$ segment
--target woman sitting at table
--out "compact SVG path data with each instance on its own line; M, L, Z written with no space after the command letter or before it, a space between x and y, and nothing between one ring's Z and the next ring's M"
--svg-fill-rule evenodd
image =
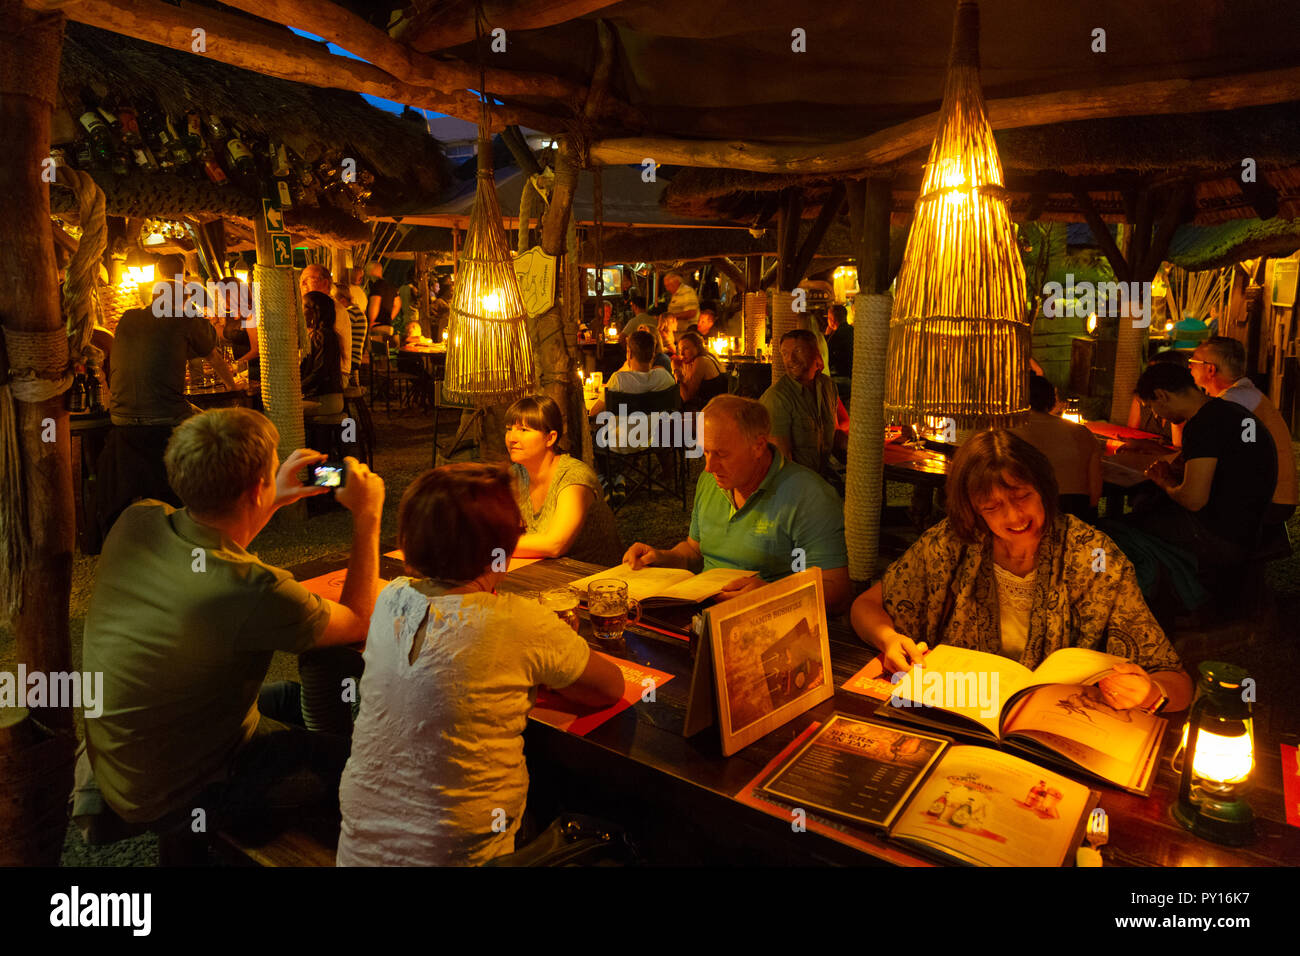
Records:
M620 564L623 551L613 516L594 471L582 461L557 451L556 445L563 433L563 418L558 404L546 395L522 398L506 410L506 447L512 461L511 470L517 482L516 498L526 526L516 550L523 557L567 557L608 567Z
M674 315L662 314L658 320L658 339L661 350L670 357L675 356L677 347L678 318Z
M1191 683L1168 640L1142 598L1132 564L1106 535L1073 516L1058 513L1056 480L1046 456L1006 429L973 435L959 450L946 477L947 518L929 530L852 606L852 623L858 636L883 651L886 672L905 671L921 660L924 646L940 643L1002 654L1034 669L1054 650L1074 646L1105 651L1128 661L1099 683L1105 700L1117 709L1166 707L1175 712L1191 703Z
M398 541L409 577L398 577L380 593L372 614L359 693L361 705L339 791L342 825L337 858L338 865L476 865L513 851L529 785L522 733L539 685L547 685L580 705L601 708L616 702L624 692L623 676L610 661L590 652L584 640L536 601L495 592L505 572L495 571L497 549L512 550L522 524L507 471L495 465L462 462L424 472L408 488L398 509Z
M691 332L683 336L678 344L678 354L673 363L673 370L679 382L683 411L699 412L713 398L728 391L728 380L725 370L717 359L706 350L703 340L698 333Z
M308 332L309 352L303 359L300 370L304 418L342 414L344 406L340 351L341 346L335 328L335 302L329 295L319 292L307 292L303 299L303 308Z

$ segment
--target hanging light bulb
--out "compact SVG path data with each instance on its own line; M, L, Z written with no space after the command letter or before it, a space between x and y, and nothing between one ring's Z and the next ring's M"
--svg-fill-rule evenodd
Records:
M443 392L451 399L481 407L514 401L535 389L533 350L525 325L526 313L510 249L502 224L502 216L494 182L487 93L484 87L482 62L480 58L480 106L477 188L466 236L457 261L455 290L452 298L449 325L450 335ZM482 49L481 10L476 21L476 37Z
M911 422L930 418L951 419L960 430L1015 426L1027 416L1030 331L1024 269L1008 207L1000 160L986 113L979 78L979 21L977 5L967 0L958 5L939 125L926 168L900 272L890 327L885 394L886 414L893 420Z

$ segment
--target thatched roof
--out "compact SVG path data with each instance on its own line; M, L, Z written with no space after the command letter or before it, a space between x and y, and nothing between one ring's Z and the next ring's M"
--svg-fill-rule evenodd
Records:
M1027 219L1036 192L1042 192L1039 218L1050 221L1081 221L1085 218L1069 188L1075 184L1087 187L1104 220L1123 221L1126 195L1155 177L1186 176L1196 181L1196 222L1203 225L1259 215L1240 188L1243 157L1255 159L1257 178L1278 192L1278 214L1286 218L1300 217L1300 102L1225 112L1097 120L1004 130L995 133L1015 219ZM824 176L772 175L725 169L683 169L664 191L663 202L670 213L763 222L775 210L770 194L795 185L805 191L805 216L813 216L833 182ZM882 171L894 179L894 223L909 221L928 152L919 150Z
M1166 256L1168 260L1190 271L1220 268L1246 259L1260 256L1285 257L1300 249L1300 219L1289 220L1279 218L1266 221L1252 220L1237 220L1207 227L1185 226L1174 233Z
M361 208L336 206L298 207L286 211L286 224L300 238L346 243L366 238L370 233L363 217L382 212L387 205L430 199L445 189L450 179L448 165L438 145L422 125L373 107L358 94L289 82L71 22L63 44L60 86L75 93L84 86L133 100L155 99L174 116L182 117L189 108L224 117L254 137L272 136L311 163L331 153L356 158L358 170L370 170L375 176L371 199ZM180 176L134 170L126 177L95 173L95 177L105 191L108 214L130 217L227 217L247 221L260 213L260 199L233 184L219 188ZM71 138L66 124L76 122L63 110L56 110L55 143ZM54 189L51 198L57 212L71 209L67 192Z

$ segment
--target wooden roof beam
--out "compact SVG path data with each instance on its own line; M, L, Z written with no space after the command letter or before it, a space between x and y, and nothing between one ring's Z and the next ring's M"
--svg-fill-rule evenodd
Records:
M1300 100L1300 67L1196 80L1176 79L1039 94L986 101L988 118L993 130L1047 125L1089 119L1228 110ZM607 164L639 164L647 156L662 164L724 168L773 173L850 173L886 165L931 145L940 119L937 112L846 142L799 145L777 145L740 141L713 141L647 137L613 138L595 142L590 150L594 160Z
M475 2L467 1L429 5L405 25L400 36L403 43L425 53L448 49L473 41L475 37ZM615 4L619 0L534 0L526 5L513 2L484 2L484 13L489 29L501 27L509 31L540 29L583 17Z
M1253 207L1259 220L1268 220L1277 216L1279 211L1279 195L1277 189L1268 183L1262 171L1256 171L1256 182L1243 182L1236 176L1238 187L1248 203Z
M272 25L192 3L176 6L156 0L83 0L64 6L61 0L23 0L28 7L39 10L62 10L74 21L177 50L192 52L196 27L205 30L205 51L194 54L281 79L319 87L351 90L434 110L473 122L479 117L479 99L467 91L450 94L400 81L373 65L329 53L321 44ZM562 126L560 119L534 110L498 105L491 110L494 130L513 123L550 131Z
M464 62L436 60L392 39L386 32L371 25L345 8L327 0L222 0L228 5L267 20L298 28L324 38L357 55L400 81L449 93L478 88L480 82L478 66ZM564 100L578 95L583 91L578 85L560 78L543 74L515 72L488 68L485 79L488 90L493 94L539 96Z

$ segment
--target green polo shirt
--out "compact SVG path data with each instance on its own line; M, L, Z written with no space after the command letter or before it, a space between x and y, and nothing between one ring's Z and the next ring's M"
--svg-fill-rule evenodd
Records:
M754 570L766 581L774 581L793 572L795 548L804 550L804 566L830 570L848 566L844 533L843 504L833 489L813 471L795 463L786 461L777 447L770 445L773 461L761 484L737 511L730 493L719 488L713 475L705 471L698 480L689 537L699 543L703 557L703 571L721 567Z
M836 388L829 376L823 373L816 376L812 385L806 388L786 373L763 393L760 400L767 409L771 418L771 434L788 442L795 462L820 473L825 470L833 446L838 400Z
M212 528L194 522L187 513L153 500L130 506L115 523L104 544L85 624L84 670L103 673L103 715L85 721L91 762L98 786L109 805L128 822L151 822L182 806L210 782L224 776L231 757L252 736L259 719L257 697L275 650L297 653L311 648L323 633L329 617L328 605L285 571L265 564Z

